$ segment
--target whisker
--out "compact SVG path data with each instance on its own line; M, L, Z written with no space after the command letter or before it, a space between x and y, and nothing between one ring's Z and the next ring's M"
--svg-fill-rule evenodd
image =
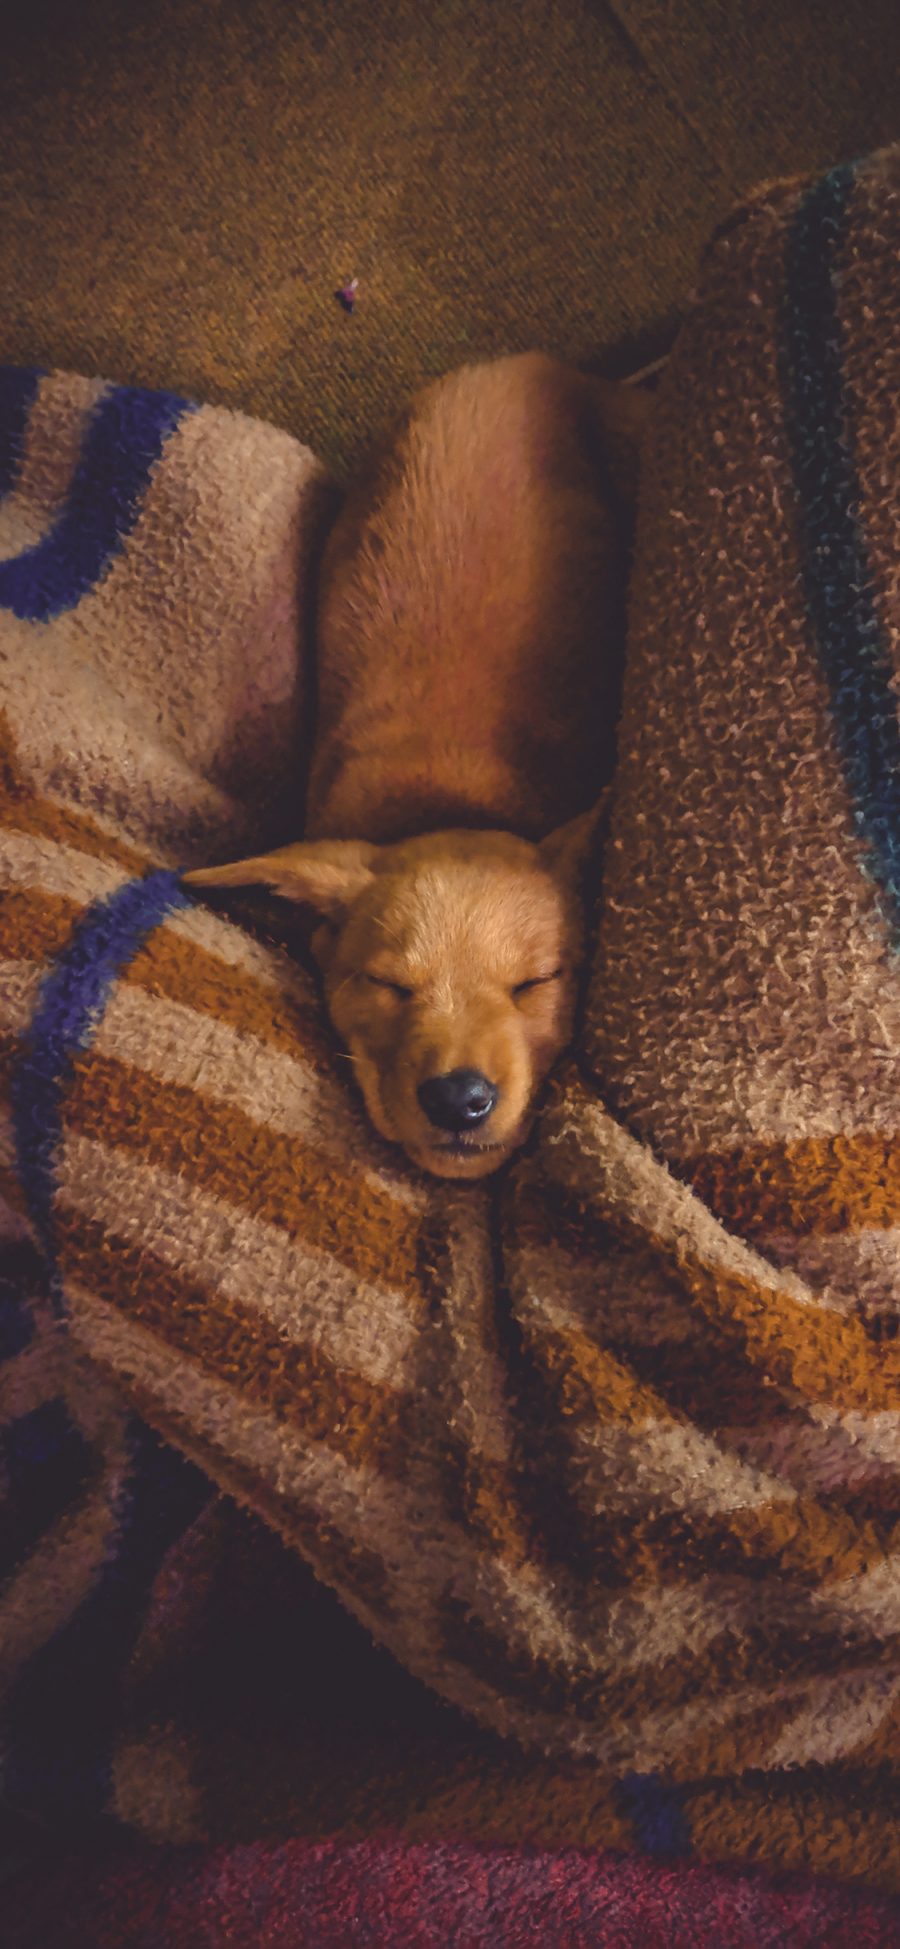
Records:
M380 917L376 915L372 917L378 926L402 949L403 947L403 942L400 936Z

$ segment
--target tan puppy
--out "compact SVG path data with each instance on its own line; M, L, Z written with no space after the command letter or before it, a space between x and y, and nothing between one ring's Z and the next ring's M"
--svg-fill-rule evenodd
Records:
M336 522L323 560L318 619L319 710L308 802L307 840L264 857L186 875L191 884L216 887L262 884L312 907L323 919L312 940L332 1020L349 1051L372 1123L423 1168L449 1178L478 1178L497 1168L527 1136L540 1083L570 1035L582 930L579 874L598 816L593 810L611 769L626 541L620 513L631 492L646 401L627 389L601 384L536 353L460 370L419 396Z

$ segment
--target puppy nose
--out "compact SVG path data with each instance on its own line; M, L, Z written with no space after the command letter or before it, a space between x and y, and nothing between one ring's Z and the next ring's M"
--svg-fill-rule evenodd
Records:
M484 1122L494 1108L499 1096L499 1089L481 1073L473 1069L461 1068L429 1079L418 1088L418 1099L430 1122L439 1128L456 1133L477 1127Z

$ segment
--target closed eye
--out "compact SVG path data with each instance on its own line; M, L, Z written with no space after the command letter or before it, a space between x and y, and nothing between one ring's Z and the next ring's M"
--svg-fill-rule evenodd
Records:
M512 989L512 995L516 997L537 987L548 984L562 977L564 968L560 967L548 974L529 978L515 985Z
M402 999L409 999L413 993L412 988L366 972L365 978L369 983L379 988L387 990Z

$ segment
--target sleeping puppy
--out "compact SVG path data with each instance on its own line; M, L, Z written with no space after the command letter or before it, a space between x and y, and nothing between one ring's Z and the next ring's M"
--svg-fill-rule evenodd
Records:
M582 950L581 870L600 816L596 805L611 771L621 635L627 512L647 403L640 394L589 378L542 355L528 354L459 370L419 395L338 517L322 562L317 631L318 719L309 788L307 840L262 857L185 875L189 885L220 888L258 884L312 908L320 920L312 940L332 1021L349 1054L375 1129L426 1170L448 1178L477 1179L497 1169L528 1134L542 1080L571 1033L576 973Z

